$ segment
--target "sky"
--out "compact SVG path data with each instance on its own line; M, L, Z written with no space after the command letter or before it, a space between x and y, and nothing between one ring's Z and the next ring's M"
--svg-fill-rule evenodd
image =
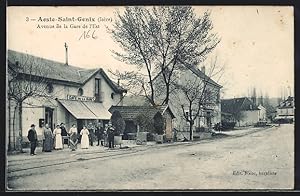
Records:
M255 87L258 94L268 95L270 97L280 97L283 90L290 88L293 96L294 86L294 29L293 8L286 6L194 6L195 13L200 16L206 10L211 11L211 19L214 26L212 32L217 33L221 41L214 51L208 57L208 61L217 57L217 63L225 66L225 72L219 82L222 86L222 98L228 98L246 96L251 88ZM118 70L122 71L135 69L134 65L127 65L115 59L112 55L111 50L118 48L105 28L112 27L114 19L114 12L118 9L122 11L122 7L95 6L91 7L40 7L8 7L7 14L7 48L18 51L65 63L65 51L64 42L68 44L68 60L69 64L80 67L89 68L101 67L105 70ZM71 20L73 16L76 21L63 21L67 17ZM81 21L82 19L89 20L91 16L96 21ZM89 28L82 28L86 24Z

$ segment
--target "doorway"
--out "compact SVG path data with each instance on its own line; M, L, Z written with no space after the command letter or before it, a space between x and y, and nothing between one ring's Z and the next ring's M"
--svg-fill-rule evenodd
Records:
M211 128L212 124L211 119L211 112L207 112L207 116L206 119L207 123L207 127Z
M45 124L49 124L49 126L51 129L52 131L53 129L53 110L55 109L48 107L46 107L45 110Z
M83 127L83 123L84 123L82 119L78 119L77 122L78 135L79 133L80 135L80 131L81 131Z
M83 127L83 123L84 123L82 119L77 119L77 127L78 135L77 133L78 139L78 143L81 143L81 138L80 131L81 131Z

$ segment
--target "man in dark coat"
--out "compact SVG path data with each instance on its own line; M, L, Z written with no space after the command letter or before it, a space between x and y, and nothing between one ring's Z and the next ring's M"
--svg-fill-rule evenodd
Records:
M61 134L63 137L64 138L69 135L67 131L66 130L64 123L62 123L60 124ZM64 139L63 142L63 144L68 144L69 147L69 145L68 140L66 139Z
M61 134L63 136L68 136L68 134L65 127L64 123L62 123L60 124Z
M115 132L114 128L111 123L109 123L107 133L108 131L108 141L110 150L112 148L114 148L114 136Z
M95 137L95 129L92 123L89 123L87 128L89 131L89 137L90 145L93 146L93 144Z
M101 146L103 146L104 129L101 123L98 123L98 124L95 129L95 134L97 138L97 143L98 141L97 146L98 146L100 145L100 141L101 141Z
M31 145L31 149L30 154L31 156L36 155L35 152L35 151L37 144L37 134L35 129L35 125L33 124L32 123L31 127L28 132L28 137L27 135L29 142L30 140Z

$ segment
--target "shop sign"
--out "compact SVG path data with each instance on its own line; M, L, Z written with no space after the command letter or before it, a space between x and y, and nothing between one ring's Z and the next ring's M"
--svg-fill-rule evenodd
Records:
M81 96L71 95L67 95L67 99L69 100L84 101L95 101L96 99L96 97L91 97Z

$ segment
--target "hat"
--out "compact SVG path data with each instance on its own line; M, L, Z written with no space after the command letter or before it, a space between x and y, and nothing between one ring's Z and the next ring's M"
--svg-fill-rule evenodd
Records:
M35 127L35 125L33 124L31 124L31 127Z

